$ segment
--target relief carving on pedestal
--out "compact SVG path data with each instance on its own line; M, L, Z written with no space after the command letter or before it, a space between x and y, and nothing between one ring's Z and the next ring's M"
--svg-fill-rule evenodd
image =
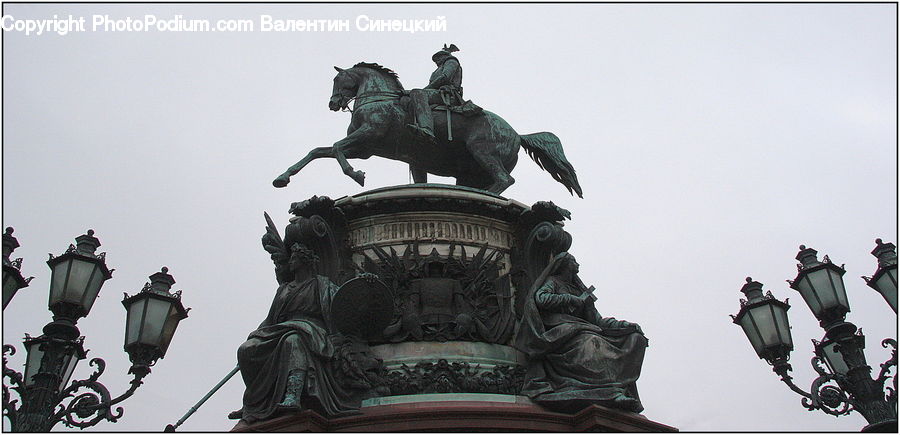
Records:
M511 336L515 321L512 306L512 294L508 275L499 276L504 253L482 246L475 255L469 257L464 246L451 244L449 256L440 256L435 249L427 256L420 254L418 243L408 244L402 256L392 248L387 251L378 247L373 248L376 258L365 256L361 267L362 271L379 276L391 289L395 297L394 319L384 332L384 342L465 340L492 343L506 343Z
M516 395L520 394L524 380L525 368L521 366L495 365L489 370L481 368L478 364L473 365L465 362L449 362L445 359L439 359L436 363L426 362L421 362L412 367L403 364L399 370L390 371L386 376L386 385L392 395L447 393L486 393Z

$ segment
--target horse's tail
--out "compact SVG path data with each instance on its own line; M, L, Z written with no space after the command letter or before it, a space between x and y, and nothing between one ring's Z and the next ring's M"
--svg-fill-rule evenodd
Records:
M555 134L548 132L542 132L525 135L520 135L522 146L531 158L544 170L550 173L553 178L565 186L570 193L575 193L583 199L582 190L578 182L575 170L564 154L561 142Z

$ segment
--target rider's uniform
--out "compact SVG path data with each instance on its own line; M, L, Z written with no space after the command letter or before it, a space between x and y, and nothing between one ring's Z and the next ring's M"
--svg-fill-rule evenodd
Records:
M428 85L423 89L410 89L411 108L415 116L416 125L408 126L419 133L434 137L434 124L430 106L434 104L445 105L459 105L462 101L462 69L458 59L447 51L441 50L432 57L439 66L432 74Z

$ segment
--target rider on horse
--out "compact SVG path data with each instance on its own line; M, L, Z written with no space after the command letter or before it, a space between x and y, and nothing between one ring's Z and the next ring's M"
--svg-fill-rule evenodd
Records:
M377 64L361 62L348 69L337 68L328 107L335 112L346 108L349 101L358 98L353 110L346 136L330 146L316 147L272 181L275 187L285 187L292 177L313 160L327 157L335 159L343 172L359 184L364 186L365 174L349 165L348 159L365 159L375 156L402 161L410 165L414 181L424 183L428 173L455 178L458 185L500 194L515 182L510 173L516 164L518 151L523 148L533 160L572 193L583 196L574 169L565 156L559 137L548 132L520 135L502 118L468 101L453 98L455 94L462 97L461 71L458 60L450 54L458 49L452 45L433 56L439 67L426 88L412 91L413 98L403 98L405 92L394 71ZM421 137L413 137L407 130L413 110L404 107L405 100L415 102L415 130L430 130L430 135L445 146L423 146ZM431 104L436 104L435 110L442 110L446 116L447 137L435 138ZM451 126L455 124L455 139Z
M406 125L418 134L425 136L432 140L435 138L431 105L445 105L448 111L451 106L457 106L462 104L462 69L458 59L450 53L460 50L453 44L448 47L446 43L442 49L433 55L432 59L438 67L432 74L428 85L423 89L413 89L409 91L411 102L411 108L414 114L415 124Z

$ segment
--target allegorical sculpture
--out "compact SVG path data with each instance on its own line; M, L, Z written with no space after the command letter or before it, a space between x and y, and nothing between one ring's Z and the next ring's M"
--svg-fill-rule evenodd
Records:
M279 408L300 408L301 394L306 386L309 390L309 396L316 398L329 414L338 414L353 408L344 403L325 366L328 360L334 356L334 346L330 341L326 324L326 315L337 287L328 278L314 274L314 265L318 260L316 255L305 247L295 243L289 261L289 269L294 275L293 279L279 286L267 317L238 350L238 361L246 387L244 394L243 418L248 421L267 419ZM309 382L309 378L315 378L314 382Z
M383 368L380 361L370 355L366 344L355 334L345 334L336 327L333 310L340 310L334 300L341 289L330 278L316 273L319 256L309 248L299 243L293 243L289 250L271 223L263 241L265 248L272 253L280 283L267 316L259 326L237 350L238 363L245 385L242 409L233 415L247 423L270 418L283 411L313 409L329 416L346 415L357 411L362 398L377 392L380 385ZM368 275L360 278L374 285L376 277ZM386 309L373 302L373 309ZM304 228L297 228L297 233L302 233Z
M363 186L365 174L353 168L347 160L379 156L408 163L415 183L426 183L428 173L456 178L458 185L476 188L499 194L515 182L510 173L517 164L519 147L523 147L532 159L572 193L583 196L575 171L565 156L559 137L549 132L520 135L499 116L462 99L462 71L457 58L450 53L458 50L452 45L436 53L433 58L438 65L430 83L424 89L404 90L395 72L378 64L361 62L348 69L338 68L329 107L332 111L347 110L353 112L346 137L329 146L315 148L272 182L277 188L286 186L291 178L314 159L329 157L337 160L343 172ZM355 100L352 110L348 105Z
M574 411L594 402L636 412L643 410L636 387L648 341L637 324L600 316L594 304L593 287L587 288L578 277L579 265L571 254L564 252L555 256L534 283L526 298L524 312L515 337L515 346L528 355L529 360L522 393L538 403L553 409Z

